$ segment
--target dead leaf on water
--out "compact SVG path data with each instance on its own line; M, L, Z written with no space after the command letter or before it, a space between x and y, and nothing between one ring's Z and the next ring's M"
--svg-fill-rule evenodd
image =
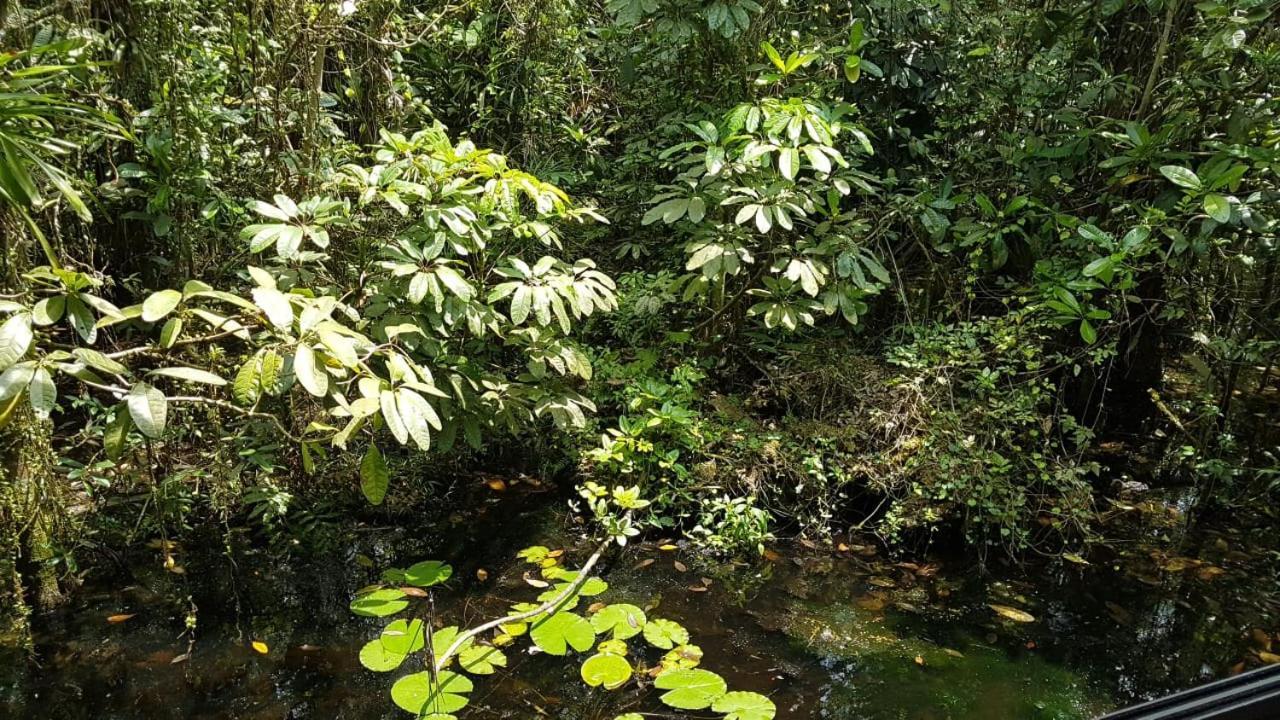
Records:
M656 561L652 558L647 558L637 563L633 568L637 570L642 569L651 565Z
M1275 654L1270 652L1262 651L1258 652L1258 656L1264 663L1273 664L1280 663L1280 654Z
M1199 568L1196 573L1198 578L1203 581L1211 581L1227 572L1221 567L1211 565L1207 565Z
M774 551L769 549L765 549L763 553L763 557L768 561L774 563L780 562L783 558L780 554Z
M1090 565L1091 563L1083 557L1075 553L1063 553L1061 557L1065 560L1080 565Z
M486 481L486 485L494 492L504 492L507 488L506 483L500 478L492 478Z
M658 547L659 551L669 552L677 550L678 546L671 544L663 544Z
M260 654L265 655L269 653L269 646L264 642L259 640L255 640L250 644L254 650Z
M478 581L483 582L487 581L489 574L487 570L483 568L478 568L476 571L476 577Z
M994 604L989 604L989 607L999 615L1014 622L1027 623L1034 622L1036 617L1022 610L1010 606Z
M184 662L190 659L190 653L184 653L174 657L170 660L170 664L176 664Z
M1131 613L1121 606L1113 602L1108 601L1104 604L1113 619L1118 623L1122 625L1128 625L1132 623L1133 617Z
M527 571L523 576L524 581L530 586L541 589L549 587L551 583L532 577Z
M917 654L914 659L915 663L920 666L925 666L925 661L923 657Z
M687 588L690 592L703 593L708 591L708 587L701 585L692 585Z
M417 598L424 598L428 597L428 592L418 587L407 586L399 588L404 595Z
M130 619L136 615L135 613L130 613L126 614L117 614L106 617L107 623L116 624L124 622Z
M673 567L678 571L682 573L687 572L688 567L678 560L675 561L673 561Z
M587 609L587 613L593 614L598 612L608 605L604 603L600 602L593 602Z
M959 651L949 648L943 648L943 652L948 655L953 657L960 658L966 657Z

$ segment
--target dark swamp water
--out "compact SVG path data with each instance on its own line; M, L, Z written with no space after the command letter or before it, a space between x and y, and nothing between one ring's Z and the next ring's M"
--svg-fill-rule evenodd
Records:
M731 688L766 693L776 702L779 718L841 720L967 720L1013 718L1092 718L1109 709L1257 665L1277 639L1276 560L1269 537L1201 531L1179 535L1177 502L1153 498L1117 506L1115 513L1132 518L1125 537L1089 555L1088 565L1057 559L1019 567L992 564L984 575L970 563L926 555L901 563L871 541L848 539L831 546L780 543L759 563L727 565L648 542L609 556L601 570L611 589L599 599L637 604L685 625L706 654L701 665L725 676ZM35 620L35 657L6 650L0 675L0 718L150 718L351 719L409 717L391 704L387 693L396 673L374 674L359 666L358 651L385 623L349 613L354 591L376 580L379 569L429 558L452 563L455 577L434 598L443 624L474 625L540 592L526 585L516 550L535 543L565 549L579 563L590 545L554 496L516 487L483 500L479 510L449 518L444 532L366 525L345 526L322 551L287 555L255 548L241 534L218 531L175 550L183 575L164 571L158 550L89 576L70 606ZM478 679L464 718L607 720L622 712L664 713L650 692L589 690L578 679L578 661L524 653L524 639L508 649L511 671ZM1035 620L1015 623L991 609L992 604L1022 609ZM266 642L265 655L250 646Z

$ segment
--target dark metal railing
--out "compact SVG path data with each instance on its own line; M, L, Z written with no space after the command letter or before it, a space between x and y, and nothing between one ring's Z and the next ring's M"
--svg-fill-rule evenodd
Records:
M1106 715L1102 720L1280 720L1280 665L1269 665L1261 668Z

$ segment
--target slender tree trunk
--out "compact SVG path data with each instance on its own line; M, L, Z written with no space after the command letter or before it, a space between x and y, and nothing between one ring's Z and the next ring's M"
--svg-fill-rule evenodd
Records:
M35 609L48 610L64 600L55 569L49 562L53 555L51 545L55 519L61 511L61 493L57 491L53 470L54 456L51 443L52 427L49 421L36 418L24 402L20 402L4 428L0 430L0 531L5 541L5 557L0 562L1 583L0 594L14 594L7 603L20 613L25 613L27 598L23 596L24 589ZM27 573L25 580L20 576L24 567Z
M1137 115L1140 120L1145 117L1150 107L1151 98L1161 70L1167 56L1170 37L1180 4L1180 0L1165 0L1166 10L1161 35L1158 41L1153 62L1144 89Z

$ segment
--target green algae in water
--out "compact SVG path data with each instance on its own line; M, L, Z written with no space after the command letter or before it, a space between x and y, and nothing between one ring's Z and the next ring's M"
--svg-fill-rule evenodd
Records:
M1038 720L1088 720L1104 712L1110 704L1078 674L1030 653L1011 653L963 633L949 633L948 646L933 643L918 634L899 633L894 622L852 605L804 602L793 603L783 619L782 630L805 652L818 658L831 672L831 681L823 700L822 717L832 720L989 720L999 718Z

